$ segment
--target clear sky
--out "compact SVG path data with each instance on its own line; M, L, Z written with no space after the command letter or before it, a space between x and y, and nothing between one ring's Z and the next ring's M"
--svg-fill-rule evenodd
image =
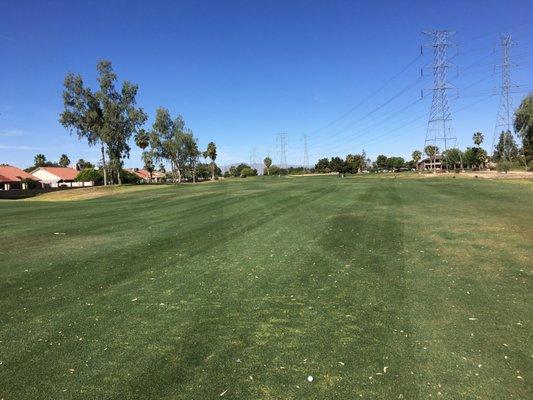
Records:
M453 29L457 48L449 54L457 68L450 72L450 81L459 89L451 94L454 131L460 147L470 146L472 133L479 130L485 133L487 149L491 145L499 100L495 90L501 77L493 68L500 60L497 46L499 32L511 33L517 45L512 48L513 59L517 66L511 76L519 86L513 96L515 106L533 85L533 1L417 1L139 1L0 1L0 161L23 167L31 166L35 153L44 153L50 161L65 153L74 161L80 158L97 162L97 150L71 136L57 121L63 106L61 96L63 80L67 72L81 73L87 84L95 85L95 64L100 59L111 60L120 80L127 79L140 85L138 102L150 115L148 128L158 106L167 107L173 115L182 114L203 148L211 139L218 145L219 165L248 160L254 147L258 161L268 153L278 162L275 137L278 132L288 133L287 158L289 163L301 163L303 158L303 135L308 134L309 162L315 162L319 157L361 152L363 148L372 159L379 154L409 156L413 150L423 146L431 98L429 90L420 100L421 89L431 87L431 69L425 68L421 79L420 69L431 62L431 48L426 48L420 57L420 45L428 41L420 32L431 29ZM140 151L134 147L126 166L140 166Z

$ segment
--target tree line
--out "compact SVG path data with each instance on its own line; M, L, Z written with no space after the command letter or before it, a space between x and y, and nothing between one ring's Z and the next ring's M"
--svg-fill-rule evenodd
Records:
M502 131L496 141L491 157L481 146L484 140L484 134L480 132L473 133L472 140L475 146L467 147L464 151L458 148L451 148L441 152L438 146L428 145L422 151L416 150L412 152L411 160L407 161L400 157L389 157L379 154L374 162L367 158L364 151L360 154L349 154L343 159L339 157L321 158L309 172L327 173L331 172L346 173L358 173L364 171L399 171L416 169L423 156L426 155L431 169L435 168L436 162L439 161L444 169L450 170L465 169L479 170L487 167L490 163L496 165L498 169L506 171L513 167L524 167L529 170L533 170L533 95L529 94L523 100L515 113L513 126L521 145L517 144L514 134L510 131Z
M172 181L180 182L186 177L191 177L195 182L199 171L203 175L206 167L199 163L200 156L210 159L210 178L215 179L217 169L215 162L217 155L216 144L211 141L204 152L199 151L198 142L191 129L187 128L183 116L172 117L168 109L161 107L156 110L155 120L150 130L143 127L149 116L142 108L137 106L138 85L125 81L117 89L117 78L110 61L104 60L97 63L98 86L95 91L85 84L81 75L70 73L65 77L63 96L64 110L60 115L60 123L91 146L98 146L100 151L100 159L104 185L115 182L121 184L126 173L123 168L125 159L130 157L130 141L133 137L137 146L142 149L142 158L145 169L152 175L158 163L160 171L165 169L163 163L170 165Z
M156 110L154 122L149 129L143 127L148 118L147 113L137 105L138 86L126 80L117 88L117 78L110 61L104 60L97 63L97 88L93 89L85 84L81 75L70 73L65 76L63 96L64 110L60 115L60 123L90 145L99 147L102 178L104 185L111 183L122 183L127 172L123 169L124 160L130 156L130 142L132 138L141 151L144 167L151 175L159 164L159 171L165 172L165 164L171 166L168 174L173 182L179 183L184 180L213 179L222 174L216 165L217 151L215 143L210 142L204 152L200 151L197 139L181 115L172 116L168 108L160 107ZM431 145L413 152L410 161L398 156L379 155L373 163L364 152L357 154L348 154L345 158L335 157L319 159L314 168L295 167L281 168L272 164L270 157L265 158L263 174L268 175L282 175L288 173L328 172L349 173L360 173L364 171L396 171L416 169L424 154L434 167L438 158L444 169L483 169L490 161L507 170L514 163L521 163L531 169L533 160L533 95L526 96L515 113L514 127L522 146L518 146L512 131L501 132L491 157L481 146L484 139L483 133L477 131L473 136L474 145L463 151L453 147L442 152L437 146ZM225 176L257 176L257 171L246 164L241 164L228 170ZM67 166L71 162L65 154L57 163L47 161L44 155L38 154L31 169L40 166ZM208 159L210 164L200 163L200 157Z

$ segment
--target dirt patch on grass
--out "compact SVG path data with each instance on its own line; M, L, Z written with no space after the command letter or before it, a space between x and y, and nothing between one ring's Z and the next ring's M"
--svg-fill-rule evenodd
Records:
M72 201L85 200L134 192L156 190L163 188L163 185L122 185L120 186L115 186L82 188L41 194L31 198L25 199L22 201Z
M462 175L475 178L496 179L533 179L533 172L523 171L510 171L506 173L502 172L494 171L483 171L469 172L471 171L462 173Z
M402 175L402 177L419 178L470 178L493 179L505 179L509 180L524 179L533 179L533 172L521 171L515 171L517 170L506 173L497 171L467 171L455 173L453 172L435 172L437 173L425 172L402 173L394 175Z

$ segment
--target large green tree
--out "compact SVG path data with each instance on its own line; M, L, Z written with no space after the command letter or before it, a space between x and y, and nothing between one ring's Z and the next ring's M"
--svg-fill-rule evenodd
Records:
M199 158L201 154L198 147L198 143L191 130L183 134L181 139L180 152L180 164L185 166L185 167L190 173L194 184L196 181L196 169L198 164Z
M153 172L155 168L153 160L153 155L151 151L144 151L141 156L144 164L144 168L147 172L148 170L150 182L152 181L153 177Z
M84 85L81 75L68 73L65 79L63 95L64 109L60 116L60 123L71 131L75 131L80 139L86 139L90 145L100 144L101 158L104 175L104 184L108 183L106 156L106 151L109 157L112 171L120 184L121 182L121 170L124 158L129 156L129 139L142 125L146 120L147 116L142 109L136 106L136 98L138 90L138 86L127 81L123 82L121 90L114 88L117 77L113 70L110 61L104 60L97 63L98 81L99 86L97 91L93 91Z
M177 150L174 144L174 123L167 108L159 107L156 111L156 116L149 135L149 138L151 150L154 157L158 162L168 161L170 163L172 178L175 183L178 179L177 174L179 173L177 170Z
M483 167L487 160L487 152L483 148L479 147L468 147L463 154L464 160L468 168L479 169Z
M447 169L451 169L455 170L458 167L463 168L463 154L461 150L457 148L450 148L445 151L443 155L443 161L446 166Z
M519 153L518 148L513 135L510 131L501 131L498 142L495 147L493 155L493 160L500 162L505 161L511 162L516 160Z
M376 164L377 168L381 169L385 169L388 167L387 164L387 157L384 155L378 155L376 159Z
M516 132L517 132L522 140L523 151L525 159L526 166L530 166L533 161L533 94L528 94L522 101L515 113L514 127Z
M331 172L331 170L330 163L328 158L321 158L323 159L319 159L315 166L315 170L321 173L327 173Z
M211 161L211 168L212 174L211 179L214 180L215 178L215 162L217 155L217 150L216 145L214 142L210 142L208 145L206 150L203 154L204 158L209 158Z
M168 161L170 165L173 179L174 182L181 182L184 173L189 170L194 173L199 155L198 150L197 142L193 135L192 131L186 127L185 122L181 115L172 120L170 113L166 108L161 107L156 110L156 117L149 135L149 140L152 156L157 162Z
M359 173L365 168L366 164L366 155L364 154L350 154L346 156L346 161L345 159L347 170L346 172L353 173Z
M389 157L387 160L387 167L388 169L393 171L397 171L404 166L405 162L405 160L401 157Z

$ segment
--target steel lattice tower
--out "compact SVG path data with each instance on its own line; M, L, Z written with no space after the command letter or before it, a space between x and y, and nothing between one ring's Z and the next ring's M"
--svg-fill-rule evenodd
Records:
M512 99L510 95L510 88L514 86L511 81L511 68L515 65L511 63L510 52L510 47L515 44L512 39L510 34L502 34L500 42L502 53L502 64L500 65L502 74L501 96L499 109L494 132L493 143L493 149L496 141L499 140L499 136L501 132L505 132L503 139L503 158L509 160L510 160L510 149L508 149L507 142L508 136L513 131L511 130L512 124L511 120L512 112Z
M255 147L251 149L250 156L250 166L252 166L257 163L256 153L257 149Z
M456 32L445 30L422 32L431 38L431 42L425 46L433 47L434 59L432 66L434 77L434 83L431 89L433 92L432 102L429 116L424 148L429 145L437 146L442 142L444 151L451 147L455 147L457 140L453 135L452 128L452 116L448 98L448 90L455 88L447 82L447 70L455 65L447 62L447 52L448 48L456 45L449 39Z
M281 168L285 168L287 166L286 153L286 142L287 134L285 133L279 133L277 136L277 144L280 162L279 163Z
M307 169L309 167L308 152L307 135L304 135L303 138L303 167Z

